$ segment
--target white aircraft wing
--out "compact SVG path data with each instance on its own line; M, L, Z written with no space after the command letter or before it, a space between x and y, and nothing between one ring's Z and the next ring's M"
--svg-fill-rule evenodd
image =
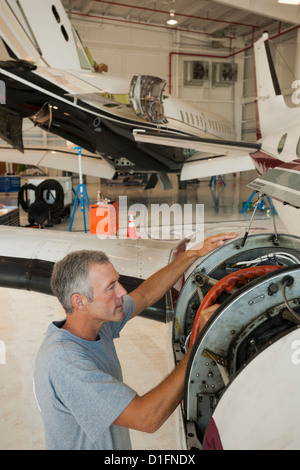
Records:
M62 147L54 146L53 148L47 147L31 147L25 148L23 153L13 147L5 146L0 146L0 161L37 166L42 166L47 168L51 168L78 173L79 171L79 163L77 151ZM103 178L111 179L115 173L115 169L105 160L98 155L97 156L84 152L82 153L81 160L81 165L83 174Z
M156 133L137 129L132 132L135 140L142 143L148 143L195 150L195 153L190 157L186 159L181 171L181 180L186 180L211 176L218 174L225 174L256 169L250 154L260 149L260 145L255 143L248 143L190 136L192 137L162 132Z
M255 169L254 163L249 154L244 153L240 150L232 150L227 154L203 154L203 152L197 152L184 163L181 172L181 180L183 181L198 178L204 178L216 175L221 175L238 172L251 170Z
M300 160L285 163L268 171L262 175L258 177L247 186L262 194L264 194L286 205L288 205L298 209L300 208Z

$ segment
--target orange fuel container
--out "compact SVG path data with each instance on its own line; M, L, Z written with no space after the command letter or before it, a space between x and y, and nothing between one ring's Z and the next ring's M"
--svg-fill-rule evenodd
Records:
M113 201L113 200L107 203L93 204L90 205L90 232L94 234L101 235L116 235L118 228L118 201Z

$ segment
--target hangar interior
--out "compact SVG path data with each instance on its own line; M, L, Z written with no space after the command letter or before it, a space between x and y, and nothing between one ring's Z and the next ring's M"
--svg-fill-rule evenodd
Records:
M266 0L256 1L159 0L154 2L131 0L124 3L109 1L62 0L63 5L72 23L94 60L108 66L107 77L111 74L129 80L136 74L158 76L167 81L166 92L186 101L225 116L233 123L238 140L256 142L256 118L253 43L267 30L271 39L271 49L282 92L287 102L292 106L291 97L294 91L292 84L300 75L299 50L299 7ZM32 395L30 376L41 333L52 319L62 316L62 312L52 297L24 292L1 288L4 309L1 339L12 346L7 352L6 362L13 366L0 365L4 385L0 392L2 415L0 426L1 438L0 448L9 450L26 449L38 450L43 448L43 433L41 421ZM83 179L90 203L95 204L99 190L103 197L112 201L126 195L128 206L139 203L150 209L151 204L203 204L205 229L212 227L226 227L231 221L233 228L249 221L252 214L251 203L246 211L241 211L253 192L246 185L255 178L256 171L220 175L216 172L215 178L204 178L180 183L176 174L169 175L173 187L167 190L159 182L155 188L145 190L148 175L130 171L130 163L120 155L124 168L114 180L85 175ZM165 325L140 317L120 341L120 356L126 378L143 393L164 377L168 369L167 352L168 346ZM11 190L1 190L0 201L4 206L18 207L20 226L36 225L34 229L68 231L74 202L74 193L80 182L78 173L37 166L20 167L20 163L6 163L6 142L0 140L1 176L19 176L21 185L49 178L61 181L70 179L68 208L64 216L41 227L29 220L28 213L18 206L18 192ZM137 449L176 449L179 445L173 431L174 424L171 417L153 437L132 431L133 446ZM34 125L29 121L25 121L23 131L24 146L30 148L44 146L66 148L67 144L65 140ZM257 220L268 226L272 224L270 208L265 204L257 213ZM77 206L72 232L84 233L83 214ZM165 23L173 9L178 24L170 26ZM20 340L28 327L26 318L32 323L30 339ZM90 230L90 213L86 206L85 214L88 233ZM46 318L35 315L39 311L48 311ZM159 221L155 228L159 237L162 227ZM230 75L229 81L222 78L225 69ZM1 56L4 61L6 51L1 47ZM193 116L183 116L183 120L192 120ZM178 227L172 227L172 239ZM149 219L145 220L145 227L149 227ZM134 356L135 366L129 365ZM282 222L277 220L279 231Z
M298 31L296 7L272 2L272 14L268 2L257 2L249 7L248 2L187 2L175 1L154 2L146 6L141 2L122 3L90 1L86 2L63 0L63 5L82 42L96 62L108 66L103 74L129 80L136 74L159 76L167 82L166 92L178 98L226 117L233 123L238 141L256 142L256 117L253 42L261 36L264 31L268 31L271 41L271 50L282 93L287 103L292 106L291 97L295 90L292 85L299 75ZM199 196L200 180L184 182L183 186L188 185L189 191L180 190L177 197L178 182L176 175L168 175L172 182L172 189L165 192L159 182L154 190L142 191L147 174L132 174L130 162L120 154L120 167L124 166L124 174L120 171L116 180L108 180L88 175L84 177L90 202L95 202L99 189L105 198L114 199L121 193L119 183L126 182L124 195L136 181L132 203L136 202L136 189L140 190L138 200L144 204L161 201L185 203L197 201L204 204L207 211L213 201L213 218L220 209L220 201L229 191L226 185L221 190L208 180L210 190ZM68 142L56 135L47 132L25 119L23 123L23 138L25 148L50 148L67 149ZM23 185L34 177L60 177L71 176L74 193L79 182L79 174L41 166L37 168L28 166L24 172L16 173L19 167L5 162L5 150L1 152L2 174L19 174ZM236 213L240 212L240 205L247 201L251 193L244 183L236 184L240 177L252 180L253 173L249 172L236 178L236 174L226 176L228 184L234 183ZM178 23L172 27L166 24L170 10L175 10ZM223 65L229 66L231 80L222 80L221 73ZM193 122L194 116L182 115L182 121ZM201 190L208 187L202 179ZM60 229L69 225L69 221L64 225L54 227ZM20 216L25 223L24 213L21 209ZM2 58L6 54L2 45Z

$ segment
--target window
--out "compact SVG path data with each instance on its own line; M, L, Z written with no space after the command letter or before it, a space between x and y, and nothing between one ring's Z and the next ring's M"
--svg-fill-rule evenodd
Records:
M58 23L60 23L61 19L60 21L60 17L55 6L53 4L52 9L52 11L57 22Z
M66 30L65 29L63 25L62 24L61 29L62 33L66 41L69 41L69 37Z
M296 149L296 154L299 159L300 157L300 138L299 138Z
M287 137L287 133L283 135L280 140L278 146L277 150L279 154L281 154L283 150Z

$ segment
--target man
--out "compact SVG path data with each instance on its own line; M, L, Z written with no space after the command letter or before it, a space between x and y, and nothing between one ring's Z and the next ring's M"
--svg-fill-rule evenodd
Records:
M121 369L113 342L127 321L137 315L160 299L176 282L193 261L223 244L224 240L235 238L237 233L227 233L207 238L200 250L189 250L182 254L171 263L153 275L128 295L119 282L119 274L104 253L85 250L71 253L55 265L51 280L52 289L66 311L66 321L52 323L37 355L34 376L35 393L41 412L44 424L47 449L130 449L129 428L151 433L156 431L171 414L183 398L185 372L189 355L188 352L177 367L163 382L143 396L139 396L134 390L123 383ZM213 306L202 312L202 326L217 307Z

